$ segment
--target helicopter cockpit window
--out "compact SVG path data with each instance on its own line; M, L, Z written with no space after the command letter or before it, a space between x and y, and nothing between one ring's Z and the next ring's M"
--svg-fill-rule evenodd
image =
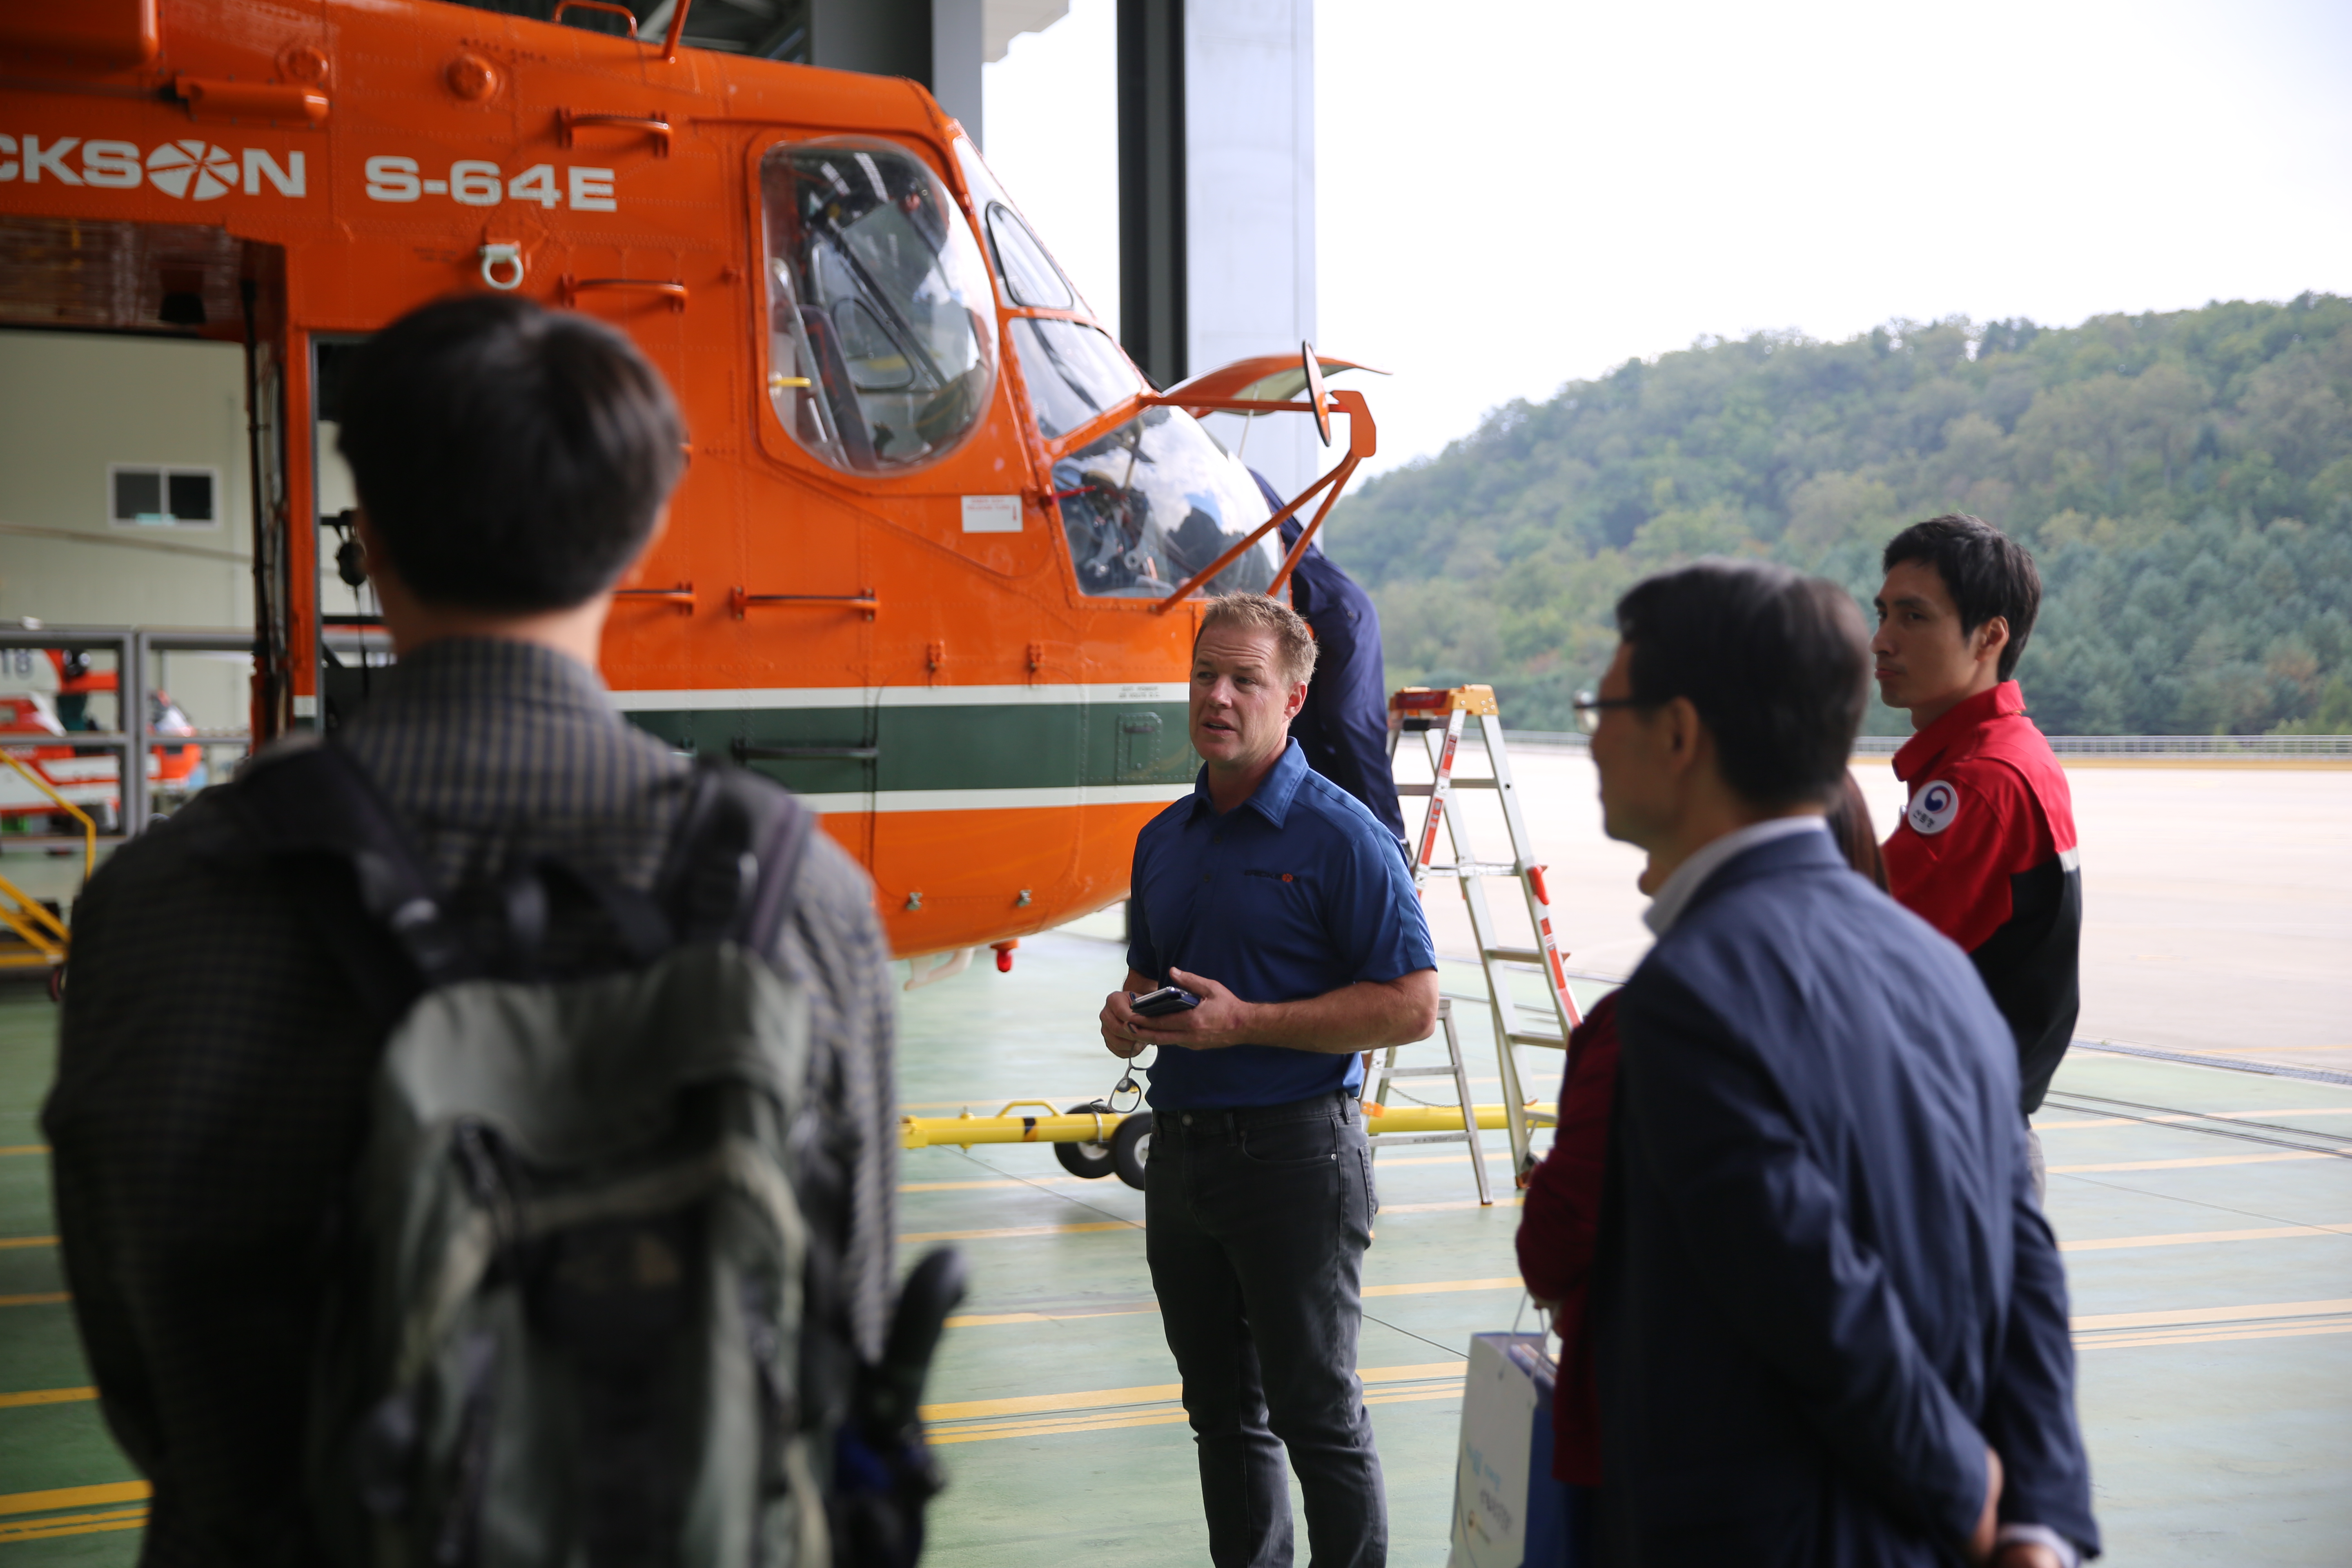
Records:
M995 375L995 318L988 275L971 231L940 180L912 153L885 142L827 141L778 145L761 163L771 314L770 394L776 414L799 444L834 468L883 473L921 464L954 447L986 413Z
M1058 320L1014 317L1010 327L1042 434L1051 440L1069 432L1125 399L1149 389L1123 353L1097 328Z
M1068 544L1083 593L1124 597L1162 597L1202 570L1272 513L1248 471L1182 409L1155 405L1057 461L1054 472ZM1058 319L1016 318L1012 338L1042 432L1049 440L1066 434L1146 388L1126 357L1096 328ZM1204 585L1209 593L1262 592L1279 565L1274 535L1268 535Z
M1059 310L1072 310L1076 305L1075 293L1021 217L1000 201L987 205L987 226L998 269L1011 300L1016 305Z

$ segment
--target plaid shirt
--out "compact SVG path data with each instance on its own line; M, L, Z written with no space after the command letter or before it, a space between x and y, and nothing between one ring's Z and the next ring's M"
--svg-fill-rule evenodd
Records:
M110 1427L156 1488L142 1563L254 1565L298 1561L303 1553L303 1432L322 1227L355 1156L383 1024L368 1018L281 867L205 852L223 839L220 802L200 798L170 822L116 853L78 904L57 1082L44 1113L66 1268L85 1346ZM620 718L593 671L536 644L471 639L429 644L399 665L341 738L412 828L436 879L447 884L546 856L641 889L654 881L691 765ZM887 953L865 873L820 830L810 836L773 963L811 998L813 1089L849 1180L843 1250L853 1334L868 1358L879 1352L892 1279L896 1142ZM593 932L551 931L551 958L593 949Z

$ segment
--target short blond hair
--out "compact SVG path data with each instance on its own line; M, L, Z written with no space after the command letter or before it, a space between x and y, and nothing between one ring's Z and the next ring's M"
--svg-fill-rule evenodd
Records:
M1270 636L1275 640L1276 664L1288 684L1310 680L1317 662L1318 647L1306 620L1283 602L1263 594L1239 593L1213 597L1196 634L1195 649L1200 637L1214 626L1226 626Z

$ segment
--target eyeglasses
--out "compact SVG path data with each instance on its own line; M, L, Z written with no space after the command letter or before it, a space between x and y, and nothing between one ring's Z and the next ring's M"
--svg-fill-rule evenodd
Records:
M1579 691L1572 702L1580 731L1589 735L1597 732L1602 710L1616 708L1655 707L1655 703L1646 703L1633 698L1603 699L1590 689Z

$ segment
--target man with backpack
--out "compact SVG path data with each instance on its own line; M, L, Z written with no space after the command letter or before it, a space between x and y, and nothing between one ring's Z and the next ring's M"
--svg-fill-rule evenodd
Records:
M889 1360L895 1123L887 954L866 876L782 791L731 770L700 767L618 718L594 668L613 587L656 533L682 464L684 429L667 388L623 335L587 318L489 295L428 305L378 333L352 367L340 439L362 501L358 527L400 662L366 708L323 744L277 746L109 861L78 906L57 1083L46 1109L63 1260L108 1424L155 1488L143 1562L259 1565L333 1558L616 1562L807 1562L827 1553L824 1495L835 1489L835 1431L877 1397L855 1369Z

